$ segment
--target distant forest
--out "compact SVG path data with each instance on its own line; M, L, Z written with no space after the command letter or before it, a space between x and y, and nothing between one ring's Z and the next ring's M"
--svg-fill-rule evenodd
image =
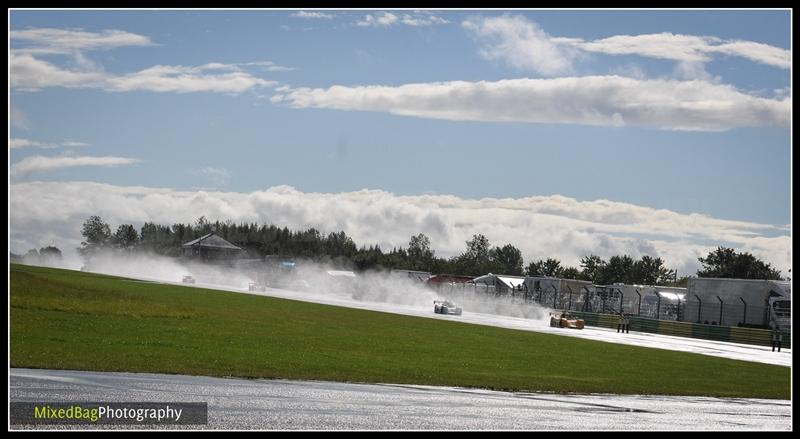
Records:
M193 224L162 225L146 222L138 232L131 224L121 224L112 234L111 227L98 216L92 216L84 222L82 229L84 240L79 251L85 258L102 249L114 249L121 252L150 252L161 255L176 257L181 255L181 245L212 232L243 249L245 258L262 258L267 255L279 255L327 263L339 267L358 271L399 269L424 271L433 273L476 276L490 273L510 275L547 276L585 280L601 286L616 283L673 286L685 286L688 276L677 278L675 271L666 267L662 259L643 255L639 260L627 255L612 256L607 260L589 253L581 259L579 267L563 266L559 260L551 258L524 263L521 251L513 245L492 246L486 237L479 234L467 241L464 252L457 256L448 258L436 256L429 238L421 233L410 238L407 247L396 247L386 251L377 245L359 246L343 231L325 234L314 228L297 231L272 225L261 225L254 223L210 222L203 216ZM756 279L782 279L779 271L748 253L737 253L734 249L719 247L704 258L698 258L704 268L696 273L698 277L722 277Z

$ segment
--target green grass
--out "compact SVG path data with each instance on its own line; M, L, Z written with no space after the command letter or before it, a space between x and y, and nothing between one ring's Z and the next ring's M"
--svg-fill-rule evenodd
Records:
M220 291L138 282L95 274L11 264L11 305L11 367L166 373L201 375L443 385L522 391L583 392L722 396L790 399L790 368L677 352L592 341L576 338L352 309Z

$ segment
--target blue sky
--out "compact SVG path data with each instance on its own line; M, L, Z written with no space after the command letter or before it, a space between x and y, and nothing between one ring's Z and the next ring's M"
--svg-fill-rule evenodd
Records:
M583 202L603 199L682 214L696 213L719 219L782 226L790 224L790 99L790 11L379 11L11 11L10 165L11 183L86 181L122 187L141 186L176 190L249 193L287 184L301 193L343 193L365 189L382 190L398 196L451 195L464 199L561 196ZM189 75L199 88L189 90L183 85L163 86L165 74L137 75L155 66L170 66L173 75ZM456 80L468 87L464 100L437 101L437 92L454 93ZM503 89L505 80L521 80L516 91L486 94L484 86ZM661 98L678 109L662 113ZM765 237L785 235L784 231L762 231ZM115 32L122 42L110 43L109 32ZM407 84L420 84L421 90L409 92ZM76 159L70 167L55 159ZM691 82L697 91L679 91ZM526 103L538 102L530 113Z

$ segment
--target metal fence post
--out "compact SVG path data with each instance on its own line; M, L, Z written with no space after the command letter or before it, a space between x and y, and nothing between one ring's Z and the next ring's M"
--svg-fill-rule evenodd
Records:
M719 296L716 296L720 303L719 326L720 325L722 325L723 315L724 302L723 301Z
M637 317L641 315L641 304L642 298L641 294L638 289L635 289L635 291L638 296Z
M657 302L656 319L660 319L660 307L661 297L659 293L660 292L655 292L658 298Z
M572 296L573 292L570 286L569 285L565 285L569 291L569 300L567 309L570 310L571 310Z
M558 296L558 292L556 286L551 284L551 288L552 287L554 291L554 295L553 306L555 308L557 308L556 304Z
M585 298L583 306L583 311L587 312L591 312L591 308L589 304L589 294L590 292L588 288L584 286L583 289L587 291L586 292Z
M742 302L744 306L743 318L743 322L741 322L745 324L747 323L746 319L747 315L747 304L745 300L740 296L739 298Z
M698 295L696 294L694 294L696 298L697 298L699 303L698 310L697 319L697 323L701 323L701 317L702 301Z

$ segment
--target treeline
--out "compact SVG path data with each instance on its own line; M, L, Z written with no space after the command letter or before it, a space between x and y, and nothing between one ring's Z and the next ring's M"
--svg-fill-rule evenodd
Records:
M23 255L20 255L11 253L10 258L11 262L17 262L30 265L34 265L57 266L61 264L62 258L62 254L61 250L54 246L47 246L38 250L34 249L31 249Z
M521 251L511 244L492 246L487 238L480 234L474 235L460 255L448 258L436 256L429 238L423 234L412 236L407 247L396 247L386 251L375 245L359 246L343 231L325 234L314 228L296 231L271 225L261 225L254 223L210 222L203 216L193 224L177 223L169 226L146 222L138 232L131 224L119 225L115 231L98 216L92 216L83 223L82 233L84 240L78 251L88 259L100 249L115 249L122 252L135 252L144 251L166 256L181 256L181 244L213 232L244 250L246 258L262 258L266 255L281 255L334 264L339 267L361 271L372 270L401 269L474 276L490 273L512 275L547 276L586 280L599 285L616 283L659 285L685 285L687 277L678 279L674 270L666 268L662 259L644 256L637 260L627 255L613 256L607 260L592 254L582 257L579 267L562 266L560 261L552 258L531 262L525 267ZM720 248L699 261L704 265L703 273L710 277L717 273L730 274L731 270L721 266L732 261L744 266L750 264L762 269L747 268L746 275L763 275L772 277L748 277L780 279L779 272L748 254L736 254L733 250Z

